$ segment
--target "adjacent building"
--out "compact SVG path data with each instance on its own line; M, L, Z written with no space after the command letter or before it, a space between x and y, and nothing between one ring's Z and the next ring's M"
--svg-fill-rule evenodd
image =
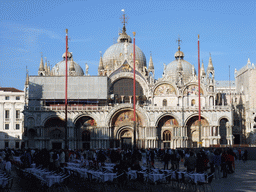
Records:
M18 149L21 148L22 144L23 134L23 126L24 120L23 113L25 102L25 96L24 91L19 90L15 88L4 87L0 87L0 141L0 149L10 148L14 148Z

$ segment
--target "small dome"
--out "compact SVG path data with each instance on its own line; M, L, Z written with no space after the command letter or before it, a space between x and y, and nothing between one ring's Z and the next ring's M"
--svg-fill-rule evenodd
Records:
M179 51L176 52L174 56L177 60L180 56L180 58L184 58L184 53L183 52L179 50Z
M62 61L58 63L52 68L52 72L54 76L65 76L66 72L66 61ZM73 61L69 61L67 62L68 66L67 70L69 71L70 66L71 62L73 62L76 75L74 76L82 76L84 75L84 71L83 70L80 66L81 65L79 65Z
M182 65L184 77L184 80L188 80L192 75L193 77L193 73L196 74L196 72L193 66L193 65L186 61L182 59L180 61ZM166 75L167 73L167 75L175 78L177 73L178 72L176 72L179 60L175 60L173 61L167 65L165 72Z
M175 54L174 56L177 61L179 58L182 59L184 58L184 54L181 50L180 52L180 47L179 45L178 50Z
M67 58L71 58L72 56L72 52L67 52ZM66 56L66 52L64 52L62 56L62 58L64 58L65 60Z

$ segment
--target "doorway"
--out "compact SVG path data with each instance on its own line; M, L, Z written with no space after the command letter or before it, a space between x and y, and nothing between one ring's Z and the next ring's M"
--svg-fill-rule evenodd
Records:
M62 149L62 143L60 142L53 142L52 145L52 149Z
M132 149L132 138L130 137L126 137L128 138L121 138L121 145L122 149L126 149L124 150L128 149Z
M234 134L234 144L240 144L240 134Z

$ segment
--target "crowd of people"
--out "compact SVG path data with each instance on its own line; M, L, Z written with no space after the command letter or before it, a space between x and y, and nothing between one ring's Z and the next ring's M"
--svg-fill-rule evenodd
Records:
M133 170L141 170L141 166L145 166L151 168L155 168L155 160L163 162L163 168L166 169L179 170L180 163L183 163L188 172L196 172L200 173L205 172L211 173L215 172L215 178L220 179L221 177L226 178L228 174L234 173L235 169L235 159L246 162L248 154L247 150L227 148L214 148L210 149L206 148L194 149L146 149L122 150L118 148L116 149L67 150L50 150L44 149L40 150L36 149L16 150L7 149L1 152L0 153L2 160L1 164L3 169L10 173L11 167L11 163L18 163L14 161L13 156L20 156L21 163L18 165L24 168L31 167L31 164L35 164L35 166L41 166L50 170L60 171L60 168L66 166L68 162L73 162L77 160L87 166L96 167L103 166L105 162L110 162L116 164L114 171L120 173L125 171L129 168Z

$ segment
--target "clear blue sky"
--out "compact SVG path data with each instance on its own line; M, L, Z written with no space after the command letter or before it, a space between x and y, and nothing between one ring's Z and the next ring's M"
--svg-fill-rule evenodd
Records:
M52 67L58 62L62 60L62 55L65 51L65 28L69 29L69 50L73 52L74 60L84 69L87 62L89 66L89 74L96 76L101 50L103 54L113 43L122 27L120 20L122 14L121 10L124 9L128 17L127 32L132 37L132 32L136 30L136 44L144 52L148 63L151 50L155 67L156 78L161 78L163 71L163 63L167 64L174 60L174 54L177 50L177 40L179 36L182 40L181 49L185 55L184 59L197 67L197 35L200 34L200 43L201 57L204 61L205 69L207 68L210 52L215 70L215 80L229 80L229 65L231 73L231 80L234 80L234 70L242 68L250 57L251 63L256 63L256 25L255 20L256 0L180 0L167 0L163 1L143 0L132 1L116 0L93 1L71 0L1 0L0 5L0 87L14 87L22 90L24 86L27 65L30 75L37 75L42 51Z

